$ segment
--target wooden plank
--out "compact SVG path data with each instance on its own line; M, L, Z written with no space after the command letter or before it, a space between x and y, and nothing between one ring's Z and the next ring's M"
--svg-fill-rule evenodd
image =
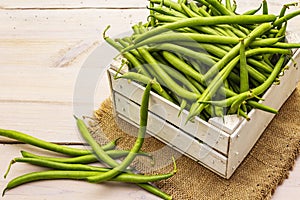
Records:
M68 9L81 8L139 8L144 7L149 4L147 0L116 0L112 1L106 0L54 0L50 1L38 0L29 0L25 1L19 0L2 0L0 3L0 8L5 9L20 9L18 8L27 9L38 8L49 9L58 8L56 9L64 8Z
M54 0L50 1L38 0L29 0L25 1L19 0L2 0L0 3L0 8L5 9L32 9L36 8L43 9L51 9L58 8L56 9L64 8L68 9L85 8L85 9L90 8L139 8L144 7L149 4L147 0L126 0L128 1L120 0L116 0L112 1L106 0ZM254 0L250 1L240 0L236 0L238 6L238 10L240 11L251 8L256 6L258 7L262 0ZM269 7L270 11L274 10L278 10L283 4L292 2L289 0L280 0L282 1L274 0L268 0Z
M132 184L120 183L115 183L93 184L81 181L67 180L50 180L48 181L42 181L29 183L13 189L6 192L4 199L9 200L21 199L24 200L39 200L41 199L48 200L75 199L73 200L92 199L141 199L158 200L160 199ZM19 150L24 150L36 153L37 154L43 154L49 156L54 154L34 148L28 145L6 145L0 144L0 172L1 176L0 181L0 192L4 189L7 183L15 177L16 177L29 172L45 170L47 168L38 167L23 163L17 163L13 165L7 178L5 180L2 175L4 174L11 159L20 156ZM75 146L79 148L81 146Z
M139 19L143 18L143 12L139 10L123 10L125 11L107 10L102 11L96 10L91 10L87 18L86 12L81 10L63 11L46 11L35 10L31 11L9 11L8 13L0 10L0 29L3 30L0 34L0 63L2 70L0 77L2 83L0 86L1 95L0 100L49 101L68 102L72 101L74 85L81 66L90 54L97 46L102 44L100 32L111 22L112 27L108 34L113 35L123 30L128 29L133 21L127 20L132 15L136 23ZM97 18L103 15L103 21L92 23L88 26L87 30L84 30L78 26L74 25L78 18L88 22L91 16ZM109 88L106 81L101 88L96 95L97 99L101 98L101 94L108 94L104 88ZM60 16L63 16L70 21L64 21ZM103 58L99 57L99 65ZM12 27L17 24L15 31ZM73 69L65 69L65 67L70 67ZM75 20L73 16L78 16ZM13 16L10 20L9 16Z
M22 71L27 68L33 67L32 71L40 69L41 70L47 68L53 68L52 70L56 70L54 68L65 67L71 64L74 59L96 45L91 41L75 39L64 39L60 38L56 39L44 38L36 38L32 39L22 38L15 39L17 38L0 38L0 64L3 70L2 73L12 73L6 70L11 70L15 67Z
M119 34L123 34L130 31L132 25L141 21L146 22L149 11L142 9L89 9L87 15L87 10L74 9L76 10L8 10L10 11L0 10L0 39L7 39L32 38L37 39L46 38L51 40L61 38L73 40L76 39L93 40L97 41L102 40L102 34L104 29L109 25L111 25L108 35L113 36Z
M0 103L0 110L1 128L6 129L11 129L20 131L45 140L55 142L80 142L82 141L78 134L75 121L73 117L73 108L71 103L60 103L32 102L5 101ZM6 138L0 138L0 141L6 141Z

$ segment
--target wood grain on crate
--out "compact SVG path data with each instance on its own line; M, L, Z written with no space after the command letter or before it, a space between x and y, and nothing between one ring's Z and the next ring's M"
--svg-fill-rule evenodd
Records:
M101 36L102 32L107 25L112 25L109 34L113 36L129 30L131 25L146 18L148 14L144 7L149 3L145 0L130 0L126 1L120 0L111 1L107 0L55 0L51 1L35 0L24 1L20 0L1 0L0 5L0 110L0 120L1 128L16 129L50 141L62 143L78 143L83 142L76 132L75 124L72 118L74 85L81 66L86 58L97 46L103 42ZM98 185L72 181L48 181L41 183L33 183L16 189L7 194L3 199L14 199L18 198L27 199L60 199L64 198L81 199L85 198L98 200L100 196L106 199L112 199L117 195L123 199L157 199L136 187L116 184ZM297 163L289 178L276 191L272 199L295 199L300 193L300 159ZM9 161L16 156L21 149L30 149L27 145L1 144L0 173L3 174ZM95 108L109 95L108 79L104 76L100 81L99 87L95 95ZM27 165L19 164L14 166L8 179L35 168ZM241 11L259 5L261 1L257 0L250 1L238 0L237 2ZM278 12L282 4L290 1L286 0L282 1L269 0L269 7L273 10ZM294 32L299 32L299 22L291 21L288 29ZM0 184L0 190L3 189L8 180L4 180L1 175ZM1 143L5 143L11 141L4 138L0 138ZM60 186L68 184L68 188ZM118 193L112 191L118 189Z

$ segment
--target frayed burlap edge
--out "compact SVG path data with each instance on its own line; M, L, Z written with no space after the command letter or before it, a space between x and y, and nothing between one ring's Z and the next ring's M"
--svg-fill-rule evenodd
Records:
M298 88L281 109L279 114L274 118L252 150L232 177L228 180L223 179L187 157L178 155L178 153L152 137L146 138L143 148L146 152L154 152L158 149L164 148L165 155L159 155L158 160L170 159L172 155L177 156L178 173L170 179L154 183L164 191L172 195L176 199L182 200L201 199L271 199L272 195L277 187L288 177L290 171L293 167L300 150L300 120L298 119L300 114L300 93ZM96 120L90 124L93 135L101 144L119 137L123 137L118 145L118 148L129 150L135 139L135 135L129 135L126 133L136 133L137 129L133 127L124 121L114 116L111 99L106 99L94 114ZM172 164L166 165L167 164L159 165L154 168L146 158L141 158L135 161L134 166L140 171L147 173L161 173L172 170Z

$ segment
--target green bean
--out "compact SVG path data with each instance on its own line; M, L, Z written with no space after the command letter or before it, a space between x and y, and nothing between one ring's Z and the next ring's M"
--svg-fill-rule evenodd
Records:
M191 91L197 94L199 94L198 89L192 84L191 83L185 76L175 69L165 64L162 64L160 65L163 70L167 72L170 76L178 81L179 81L186 87Z
M275 37L279 37L284 38L286 34L287 22L284 23L284 24L279 30Z
M52 161L58 162L69 163L73 163L86 164L91 163L99 161L98 160L94 154L89 154L81 156L79 156L68 158L54 157L42 156L38 155L25 151L21 151L22 156L25 158L35 158Z
M116 161L111 158L102 148L94 139L91 135L88 129L83 120L80 119L75 116L73 117L76 119L76 123L79 131L81 135L87 143L91 146L92 150L92 151L96 156L97 158L101 160L107 164L111 167L113 167L117 164Z
M44 141L25 134L16 131L0 129L0 135L3 136L18 140L18 141L33 145L44 149L51 150L56 152L74 156L86 155L91 153L91 151L82 149L79 149L62 146L47 142ZM108 145L103 146L105 150L107 148L110 149L112 145L111 143ZM144 187L151 190L152 186L149 185L149 186ZM116 166L117 165L119 164L117 162L113 160Z
M169 173L153 175L145 175L125 173L122 173L112 179L114 182L114 180L120 182L140 183L154 182L157 181L167 179L171 177L175 174L177 173L177 169L176 164L174 158L173 159L173 163L174 167L173 171L169 172ZM105 171L104 173L106 173Z
M221 58L228 52L223 49L219 47L216 45L211 44L207 43L201 43L185 41L173 41L174 44L188 48L199 52L204 53L208 52L208 53L212 54L212 56L211 58L216 61L219 61L219 58ZM154 47L149 47L150 50L154 49L155 45Z
M264 71L268 73L271 73L273 70L273 68L266 64L262 62L256 60L252 58L247 58L247 62L255 68L260 71Z
M228 52L233 48L230 44L230 47L229 45L219 44L215 44L215 46L224 50L227 52Z
M110 170L109 168L103 167L92 166L83 164L74 163L64 163L47 160L40 159L36 158L14 158L11 162L6 174L7 175L11 165L17 162L22 162L44 167L61 170L83 171L95 171L106 172Z
M173 54L167 51L163 51L163 54L164 58L176 68L183 73L194 78L196 80L201 83L203 83L203 75L199 73L190 66Z
M182 17L173 16L160 14L156 13L149 15L150 16L157 20L158 21L162 23L165 22L172 22L177 21L183 19ZM158 25L156 28L159 27Z
M205 0L195 0L202 4L206 6L209 10L210 13L208 14L213 15L220 15L219 11Z
M160 6L158 7L149 7L148 9L152 11L154 11L161 14L173 16L177 17L186 18L187 18L187 16L181 12L175 11L177 10L167 8L165 7ZM154 14L153 12L152 14Z
M279 113L278 112L278 110L262 104L263 103L259 103L253 100L248 100L247 103L248 104L252 107L257 109L261 110L275 114Z
M287 7L288 8L291 6L296 6L299 4L295 2L296 3L292 3L283 5L283 6L280 12L279 17L279 18L284 17ZM281 25L276 26L278 27L279 30L281 27Z
M221 58L225 56L227 52L227 51L215 45L210 44L206 43L202 43L201 46L208 52L218 57L219 58ZM188 43L187 44L188 46Z
M249 65L247 65L247 67L250 78L252 78L260 83L262 83L268 78L263 74L261 73L257 70L251 66Z
M238 38L240 36L238 36L230 29L226 27L220 27L221 25L217 26L215 26L215 29L221 33L225 36L234 37Z
M201 96L197 101L197 102L192 105L186 121L187 122L189 121L196 116L198 116L206 106L206 105L202 103L205 102L209 99L211 99L213 95L218 89L228 76L234 67L235 67L239 60L239 56L237 56L237 57L233 59L222 69L220 73L218 73L203 92Z
M209 66L214 65L216 62L217 58L214 57L210 55L209 54L191 50L191 49L176 45L177 44L167 43L163 43L151 47L150 46L149 51L156 50L161 50L183 55L185 57L193 58L194 59L200 61L200 62Z
M155 44L164 42L181 41L190 41L207 43L224 44L235 44L239 43L239 39L235 37L226 36L214 35L203 34L195 33L185 33L173 32L169 32L164 34L154 36L146 39L138 43L136 43L128 47L123 49L122 52L124 52L143 46L151 44Z
M8 183L6 187L3 191L2 195L3 197L6 191L14 188L23 184L35 181L42 180L62 179L85 180L87 176L95 175L99 173L100 172L82 171L71 171L61 170L54 171L52 170L50 171L34 172L23 175L16 178L15 178Z
M150 92L152 86L152 82L149 82L146 87L142 98L140 110L140 126L138 132L137 138L134 144L129 153L120 164L109 171L103 174L95 176L89 177L86 179L90 182L100 182L104 181L109 180L119 174L127 168L135 158L137 152L139 152L142 146L144 139L146 131L147 126L148 114L148 108Z
M188 3L187 0L179 0L177 1L179 4L184 3L182 4L187 4Z
M81 180L86 180L90 177L97 176L97 175L106 173L107 172L93 171L83 171L61 170L50 170L48 171L34 172L26 174L20 176L15 178L8 183L6 187L3 191L2 196L4 196L5 192L16 187L26 183L42 180L64 179ZM175 174L177 170L175 167L172 172L164 174L154 175L150 175L130 174L124 173L120 174L117 176L112 178L111 181L123 182L132 183L145 183L157 181L169 178Z
M184 4L180 4L180 5L182 9L182 11L183 9L186 14L187 12L188 17L198 17L202 15L200 15L197 13L196 13L187 6Z
M255 14L261 9L262 5L261 3L259 7L255 9L249 10L243 13L242 15L254 15Z
M236 72L235 73L233 69L230 74L229 74L227 79L225 80L230 81L231 84L230 85L238 86L238 90L237 88L234 89L237 90L239 93L240 91L240 77Z
M247 63L246 59L245 50L244 40L241 40L240 51L240 83L240 92L244 92L249 90L249 81L248 70Z
M268 5L267 0L263 0L262 3L263 14L267 14L266 15L268 14Z
M294 17L298 16L299 14L300 16L300 10L298 10L293 12L292 12L284 16L277 19L273 22L273 27L277 27L282 25L283 23L293 18Z
M200 16L203 16L201 12L199 12L199 8L194 1L191 1L189 4L190 8L192 11Z
M151 79L141 74L140 74L133 72L127 72L116 78L123 78L127 79L132 80L143 83L143 84L147 84ZM156 80L152 80L153 85L152 86L152 87L158 94L167 99L171 102L176 103L176 102L161 86Z
M217 27L224 28L229 30L233 33L238 37L240 38L244 38L247 37L247 34L246 34L239 29L233 26L225 24L221 24L223 25L217 25Z
M278 34L278 37L274 38L258 39L258 38L251 43L250 46L250 47L254 48L252 47L258 47L273 46L271 45L275 44L281 40L282 40L283 36L279 36Z
M167 31L176 29L184 27L193 27L203 25L207 25L228 24L252 24L275 21L276 17L275 15L258 15L254 16L250 15L237 15L233 16L222 16L208 17L210 18L204 17L197 17L185 19L180 20L173 23L166 24L151 30L145 33L138 36L134 39L134 43L136 44L155 35L157 35Z
M221 91L219 92L225 94L226 97L231 97L237 95L237 93L230 89L225 86L221 86L219 90Z
M248 121L250 120L250 118L240 107L238 110L238 116L242 116L243 117ZM244 104L243 103L243 105L244 105Z
M187 78L189 81L190 82L195 86L200 93L202 93L205 89L202 85L192 78L188 76L187 77Z
M164 192L156 187L149 184L140 183L139 186L144 189L152 193L152 194L156 194L154 195L161 197L163 199L167 200L171 200L173 199L172 196L169 195Z
M235 12L236 6L235 2L234 1L234 6L233 4L232 9L227 9L223 4L216 0L205 0L209 3L219 12L223 15L228 16L236 16ZM245 33L245 34L249 34L249 31L245 28L237 24L233 25L233 26L239 29Z
M214 105L225 107L227 107L235 103L235 106L239 105L236 103L241 102L251 98L256 97L264 92L271 86L275 79L278 75L282 68L282 66L285 60L285 55L282 55L278 61L274 69L271 74L264 83L253 89L250 90L252 91L247 91L231 97L224 100L217 101L213 102L209 102L213 104ZM234 108L232 109L236 109L236 107L232 107ZM207 103L208 101L204 101Z
M187 118L187 121L191 120L194 117L200 114L205 107L204 103L202 102L206 102L209 100L222 84L224 81L228 76L234 67L235 67L239 60L239 56L237 56L229 62L215 77L210 83L197 101L197 102L192 105L189 114ZM269 53L290 54L289 50L273 48L261 48L257 49L253 49L246 51L246 56L253 56L258 54ZM226 108L228 105L228 103L232 103L234 101L225 101L224 103ZM213 104L219 106L223 106L220 104ZM241 94L245 94L247 92L245 92ZM234 98L230 100L236 100ZM271 77L269 75L268 79ZM273 70L272 74L275 71ZM248 92L247 95L249 94Z
M180 5L177 3L173 1L169 0L151 0L149 1L156 4L160 4L165 6L169 8L171 8L177 11L182 12L183 12L183 11Z
M239 50L241 45L240 43L235 46L219 61L213 66L210 69L204 76L204 80L206 80L206 81L214 75L220 70L232 59L239 53ZM249 34L247 38L245 38L244 42L245 48L247 48L255 38L260 36L272 27L272 25L268 23L264 23L260 25Z
M125 48L129 46L131 44L127 42L123 39L116 39L115 41L121 44L123 48ZM139 60L141 60L141 58L138 52L136 52L138 51L134 49L129 52L129 53L133 54L133 56Z
M95 150L93 151L97 152L98 156L100 154L102 155L98 157L104 158L103 157L106 159L102 159L100 160L107 162L105 163L111 166L111 167L115 167L114 169L119 166L120 166L119 163L112 159L104 152L101 149L92 139L89 135L89 133L83 121L79 119L77 119L77 124L81 132L81 134L85 135L85 138L88 139L91 144L90 144ZM147 184L143 184L137 183L137 185L141 187L150 192L154 191L158 195L163 195L160 197L164 197L163 192L159 193L158 190L158 189L151 185ZM136 156L136 154L137 153L133 152L129 155L132 156ZM92 175L95 178L91 178L93 179L98 177L96 175L95 173L95 177ZM145 131L145 128L141 130L141 131ZM85 175L85 179L87 176L88 175ZM147 111L146 113L148 113Z
M193 27L193 29L195 29L201 32L202 32L213 35L222 35L236 37L236 35L229 30L226 30L230 32L228 33L222 29L216 26L217 31L210 27L201 26ZM155 16L157 20L163 21L174 22L180 20L179 18L172 17L161 15L157 16ZM182 8L188 13L190 17L199 17L199 15L188 8L187 6L183 5L182 4ZM236 29L235 32L237 32L240 30ZM244 36L246 36L245 33Z
M282 42L278 42L274 44L273 43L272 47L280 48L289 49L296 48L300 48L300 43L288 43Z
M225 5L227 9L232 11L232 9L231 0L226 0L225 3Z
M201 15L204 17L211 17L211 16L203 7L199 7L198 10L198 11L200 14Z
M233 0L232 8L232 12L234 12L235 13L237 8L237 4L235 0Z
M77 156L86 155L91 153L91 150L73 148L71 147L64 146L48 142L23 133L17 131L11 130L0 129L0 136L2 136L17 140L21 142L35 146L41 148L68 155Z
M123 55L126 59L130 61L138 71L146 76L150 76L148 72L144 69L142 65L132 54L128 52L124 52ZM104 30L103 35L104 40L112 46L119 51L120 51L124 48L112 39L105 35L106 31L108 30L109 26Z
M163 70L161 68L159 64L151 55L146 49L142 48L138 48L138 50L140 53L145 59L153 68L157 73L159 77L163 79L165 83L165 85L177 95L183 98L190 100L196 100L199 96L199 95L188 91L185 89L181 87Z
M207 2L211 5L222 14L225 15L231 15L231 16L235 15L233 11L231 9L233 8L229 9L228 9L222 4L218 1L216 0L206 0L206 2Z
M153 28L154 27L156 23L155 22L154 18L152 17L150 17L150 24ZM154 3L149 1L149 8L153 8L154 7ZM154 11L150 10L150 16L154 14Z
M197 72L201 74L205 73L206 70L207 72L207 66L203 65L202 63L197 60L193 59L189 59L185 61L188 63L187 64L191 65L191 67L197 71Z
M22 156L26 158L35 158L39 159L52 161L64 163L70 163L87 164L97 162L99 161L97 157L93 154L92 153L87 155L73 157L69 158L70 157L65 158L61 157L52 157L36 155L25 151L21 151ZM106 153L111 157L114 159L115 159L123 157L127 155L129 151L125 150L107 150ZM151 155L147 153L143 152L139 152L138 155L143 156L151 157Z

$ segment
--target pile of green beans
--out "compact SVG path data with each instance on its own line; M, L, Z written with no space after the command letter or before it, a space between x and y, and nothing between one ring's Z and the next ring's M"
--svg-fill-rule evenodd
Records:
M84 139L90 145L91 150L72 148L48 142L17 131L11 130L0 129L0 136L6 137L47 150L69 156L70 157L51 157L38 155L25 151L21 151L22 157L15 158L11 161L7 170L4 176L6 178L11 168L12 164L19 162L27 163L48 168L50 169L45 171L32 172L22 175L11 180L3 191L2 196L9 190L26 183L42 180L68 179L77 180L83 180L92 183L98 183L106 181L112 181L134 183L140 187L164 199L172 199L172 197L150 183L170 178L177 172L176 164L173 158L174 168L171 172L153 175L141 174L136 173L131 165L136 156L145 156L152 158L150 154L141 151L146 131L148 115L148 108L150 92L152 85L155 85L155 81L149 80L147 84L142 100L140 112L140 126L135 144L129 151L125 150L119 150L115 149L118 139L102 146L97 143L91 135L85 123L82 119L75 117L79 131ZM105 167L88 165L100 161ZM122 162L119 163L117 159Z
M150 0L148 22L141 22L132 26L133 34L122 38L112 39L106 35L107 29L103 33L104 39L121 53L128 62L128 72L118 73L115 78L124 78L143 84L149 79L155 79L155 86L153 90L168 100L190 111L186 121L199 117L207 121L212 117L220 117L230 114L236 114L244 117L249 120L248 113L254 108L277 114L276 110L260 103L263 95L273 83L278 83L278 79L286 64L292 56L292 49L299 48L300 44L296 43L286 43L286 29L288 20L299 15L300 9L286 14L286 9L291 6L296 6L297 3L283 5L282 9L278 15L271 14L268 9L267 0L263 1L259 7L243 13L236 13L237 5L233 2L226 0L224 4L218 0L197 0L191 1L181 0L177 2L170 0Z

